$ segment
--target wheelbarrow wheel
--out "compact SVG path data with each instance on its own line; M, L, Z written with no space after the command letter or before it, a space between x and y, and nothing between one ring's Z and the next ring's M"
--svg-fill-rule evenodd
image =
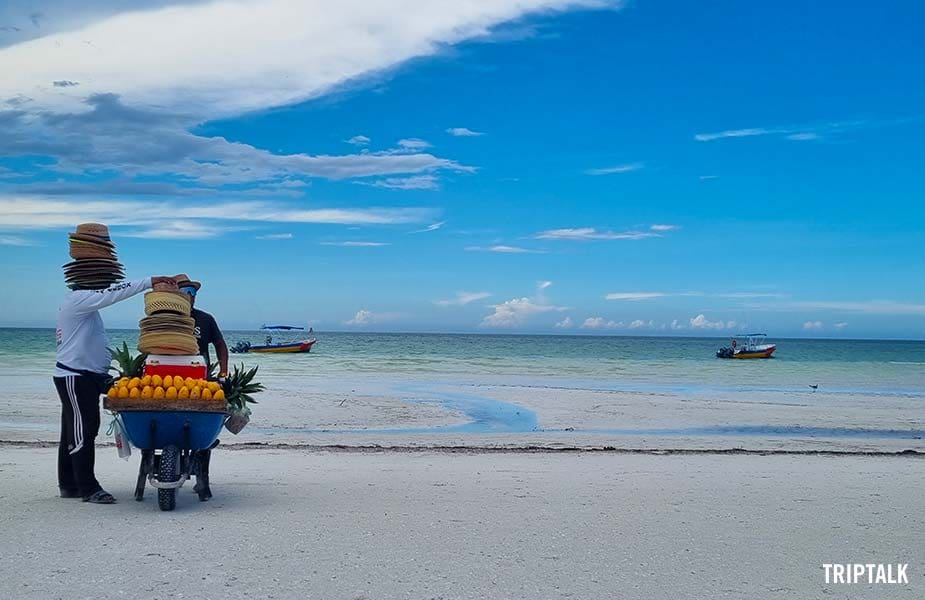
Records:
M180 476L180 452L178 447L171 445L164 448L161 455L158 473L158 478L160 482L168 483L178 481ZM174 510L176 502L176 489L158 489L158 502L159 508L163 511L169 511Z

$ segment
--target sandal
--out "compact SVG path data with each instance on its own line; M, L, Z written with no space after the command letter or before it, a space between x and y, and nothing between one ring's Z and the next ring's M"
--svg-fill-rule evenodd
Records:
M117 501L112 495L102 489L88 496L83 498L84 503L85 502L97 504L113 504Z

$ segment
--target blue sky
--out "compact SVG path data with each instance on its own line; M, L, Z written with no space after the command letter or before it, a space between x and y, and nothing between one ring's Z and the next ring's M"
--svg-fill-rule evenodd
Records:
M200 303L226 327L253 327L272 320L314 325L318 330L453 331L715 336L762 328L779 337L925 337L923 238L923 44L917 28L925 14L919 3L715 3L578 1L325 3L145 1L137 13L100 0L84 3L14 1L0 11L0 274L7 282L0 325L51 325L62 293L67 231L77 221L109 222L130 277L184 271L204 280ZM141 304L127 303L108 312L109 326L134 325Z

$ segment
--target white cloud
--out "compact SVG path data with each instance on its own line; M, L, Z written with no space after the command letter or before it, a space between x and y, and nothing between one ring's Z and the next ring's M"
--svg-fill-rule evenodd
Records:
M784 294L776 293L745 292L744 292L734 292L730 293L725 293L707 294L711 297L734 299L744 299L767 298L782 298L786 296Z
M188 130L198 124L189 116L127 106L117 95L103 94L89 97L82 111L68 113L38 112L28 107L5 111L3 121L3 134L0 138L0 155L36 155L52 157L54 161L35 167L39 173L70 177L87 171L116 172L125 180L170 175L180 190L195 186L217 187L243 184L282 185L286 182L312 177L340 180L355 178L432 174L439 171L474 172L473 168L425 152L411 151L404 148L347 155L276 154L245 143L195 134Z
M404 139L400 139L398 142L398 146L405 149L410 150L420 150L428 148L432 146L430 143L424 140L416 138L408 138Z
M585 320L579 328L592 330L611 329L616 329L625 326L622 322L616 322L612 320L607 320L604 318L599 316L597 317L590 317Z
M371 323L373 318L373 314L370 310L362 309L357 312L353 318L343 322L346 325L366 325Z
M390 245L389 243L368 241L343 241L339 242L320 242L321 245L347 247L381 247Z
M727 138L734 138L760 136L782 132L780 130L761 128L746 128L742 129L726 130L713 133L700 133L695 135L694 139L701 142Z
M300 223L355 225L382 225L426 222L434 217L432 209L403 208L395 209L332 209L324 208L304 209L298 204L240 201L207 203L115 200L109 201L53 200L40 197L6 196L0 195L0 229L63 229L81 222L104 222L111 226L141 226L158 229L179 221L190 222L203 220L219 232L223 227L215 224L216 221Z
M676 319L672 320L672 321L670 325L670 329L675 330L681 330L686 329L686 325L685 327L679 320Z
M356 183L389 189L412 190L434 190L439 189L439 179L433 175L419 175L415 176L398 178L389 178L368 182L357 181Z
M658 292L622 292L620 293L608 293L605 297L605 299L610 300L635 301L664 297L666 294Z
M551 305L545 297L544 291L552 285L552 281L538 281L537 286L537 292L535 298L515 298L500 304L492 306L494 313L485 317L480 326L485 327L510 328L524 325L532 317L543 313L565 311L568 307Z
M641 162L623 164L610 167L589 169L584 172L589 175L602 175L626 173L643 169L645 165Z
M893 301L889 300L871 300L867 301L798 301L774 304L755 304L748 307L765 310L800 311L813 311L828 310L836 312L852 312L883 315L925 315L925 304Z
M422 233L434 231L441 229L446 223L444 220L439 222L433 223L422 229L416 230L409 233Z
M555 328L562 329L569 329L573 327L573 323L572 319L567 315L564 319L556 323L555 324Z
M786 139L794 141L809 141L821 139L817 133L809 132L805 132L803 133L798 133L787 135Z
M715 179L719 177L718 175L703 175L699 176L700 181L701 180L710 180Z
M277 234L268 234L256 236L256 239L261 240L282 240L293 239L293 233L279 233Z
M532 317L536 315L556 311L564 311L568 308L540 303L536 300L524 297L509 300L501 304L493 306L494 313L485 317L481 323L482 327L510 328L523 325Z
M450 134L457 137L472 137L486 135L482 132L474 131L464 127L458 127L454 128L449 128L445 131Z
M487 292L471 292L461 291L456 293L456 297L452 299L436 301L436 304L442 306L464 306L472 302L490 297L492 295Z
M371 325L398 320L403 316L397 313L384 313L374 312L367 309L361 309L350 319L343 322L344 325L361 327Z
M534 250L516 246L504 245L494 245L486 247L476 246L469 246L464 249L468 251L479 251L500 253L517 254L529 253L534 254L542 254L546 251L538 250Z
M674 231L680 229L680 225L668 224L654 224L650 226L651 231L663 232Z
M224 0L171 5L164 0L162 7L152 2L144 7L150 10L96 12L62 31L0 49L0 97L27 96L43 108L68 106L88 93L120 93L129 101L189 114L225 116L307 100L368 73L379 73L414 57L431 55L448 45L488 34L494 26L537 12L609 5L599 0L530 0L486 2L481 0L378 2L293 2L286 0ZM81 83L78 87L55 88L51 82L64 78Z
M205 239L217 237L227 232L238 229L218 226L202 222L174 220L170 221L164 221L157 225L143 229L126 232L124 236L131 237L157 239Z
M371 142L370 138L364 135L356 135L345 141L346 143L359 146L363 146L367 145Z
M721 320L715 321L711 321L706 318L704 314L700 314L689 320L690 326L692 329L715 330L722 330L727 328L727 323ZM733 329L736 325L735 322L730 321Z
M849 323L845 322L838 322L833 325L833 326L837 331L841 331L847 327Z
M655 326L654 321L650 320L649 321L645 321L641 319L636 319L629 324L629 329L651 328Z
M803 331L820 331L824 329L824 325L823 322L817 320L815 321L808 321L804 322L803 327Z
M587 228L568 228L547 230L537 233L534 237L538 239L573 240L637 240L656 237L660 237L659 233L652 232L632 231L620 232L600 231L595 228L585 227Z
M245 183L267 184L289 177L322 177L332 179L422 174L443 170L473 171L469 167L419 151L425 142L407 138L398 149L347 155L278 154L240 142L191 133L202 122L317 98L346 85L362 84L366 76L378 77L409 59L439 53L449 45L488 35L496 26L537 13L583 7L616 6L606 0L461 0L457 1L395 0L372 3L275 0L230 0L198 1L148 0L106 4L98 0L86 0L67 10L55 2L53 25L41 30L41 36L0 48L0 102L17 101L16 110L7 112L0 141L0 154L53 156L54 162L39 167L44 174L67 175L89 171L116 172L128 178L168 176L184 185L218 186ZM348 141L363 145L368 136L356 135ZM54 82L71 81L80 85L55 86ZM423 179L400 184L422 186Z
M905 123L907 119L896 119L876 122L861 120L818 123L806 125L793 125L782 127L762 127L726 130L712 133L699 133L694 136L695 140L703 142L712 141L727 138L736 138L775 135L791 141L809 141L821 139L825 135L836 135L868 126L875 125Z
M11 246L30 246L34 244L31 241L25 238L18 236L0 235L0 245Z

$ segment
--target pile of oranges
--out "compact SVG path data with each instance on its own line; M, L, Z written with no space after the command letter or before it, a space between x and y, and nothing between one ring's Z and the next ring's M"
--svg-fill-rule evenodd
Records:
M106 394L110 398L123 398L165 400L208 400L225 401L225 392L218 382L167 375L163 377L159 375L146 375L140 378L136 377L132 378L124 377L116 381Z

